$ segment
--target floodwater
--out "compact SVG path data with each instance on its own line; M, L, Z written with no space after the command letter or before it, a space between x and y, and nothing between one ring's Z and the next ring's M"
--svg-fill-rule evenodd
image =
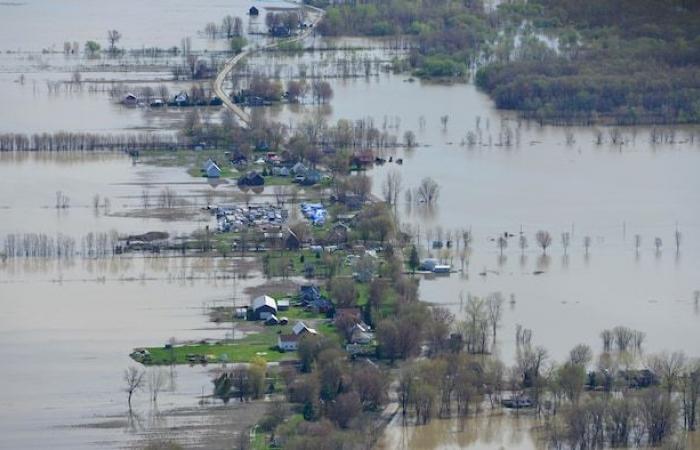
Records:
M175 427L185 425L184 418L168 415L175 408L196 407L199 395L211 393L210 376L205 368L176 367L167 389L160 394L156 411L148 400L148 390L135 394L134 407L143 424L127 424L127 407L122 378L123 371L134 363L127 356L132 348L145 345L162 345L172 336L185 340L226 337L228 329L208 323L204 314L204 304L231 299L233 287L229 268L216 260L193 258L124 258L101 261L78 261L72 265L30 260L10 260L0 265L0 297L3 301L0 316L0 354L3 360L3 389L0 395L0 448L67 448L122 447L148 433L150 420L157 419ZM254 277L236 282L239 289L259 283L261 279ZM195 441L197 436L178 436L185 441Z
M496 350L507 363L513 361L515 324L534 330L533 343L547 347L553 359L561 360L575 343L586 342L598 351L600 330L621 324L647 332L646 351L681 350L694 357L700 356L700 313L692 301L693 291L700 288L700 181L696 173L700 163L697 128L678 129L674 144L650 145L648 128L622 129L627 143L620 147L607 142L596 146L593 128L571 128L575 142L566 144L565 129L527 124L495 109L489 99L472 85L411 82L408 76L375 71L368 78L330 79L335 95L330 105L285 105L268 109L270 116L292 126L319 110L330 120L373 118L376 125L400 136L407 130L415 131L419 147L392 152L405 160L403 165L390 164L370 170L377 196L388 171L400 171L405 188L415 188L423 177L433 177L441 186L439 203L431 209L399 202L398 214L420 237L422 255L428 257L427 241L441 230L471 229L475 237L464 273L426 279L421 284L422 299L447 306L461 318L460 295L502 292L508 300ZM126 354L137 345L161 345L171 336L194 339L224 337L226 329L208 329L201 304L228 298L233 283L215 276L228 270L198 259L124 258L59 266L33 261L10 261L0 264L0 357L5 361L0 416L0 447L16 448L121 446L139 437L123 427L89 427L125 414L127 401L121 389L121 372L131 363ZM187 233L212 222L207 214L196 214L186 220L123 217L140 208L144 189L152 199L167 185L196 207L206 205L204 193L214 188L187 175L183 169L139 165L122 155L42 155L0 156L0 235L29 232L81 236L92 231ZM0 41L6 49L29 51L61 47L64 40L101 39L109 27L121 30L125 47L178 45L181 36L192 35L197 49L210 48L196 33L208 22L248 9L247 2L121 2L118 7L100 3L100 15L84 0L3 4ZM0 112L0 131L28 132L64 129L98 131L167 127L173 120L150 120L142 110L116 107L105 93L64 93L50 99L44 86L46 79L69 79L71 62L59 62L60 71L2 70L0 90L33 106L5 109ZM388 448L483 449L536 448L526 419L483 418L466 422L434 421L427 428L387 429ZM204 369L177 368L177 390L161 394L160 409L191 406L210 385ZM544 259L534 243L534 232L549 229L555 241ZM501 257L493 238L506 231L515 234ZM61 211L54 209L55 193L60 190L70 197L72 207ZM95 193L110 200L110 209L95 211L91 204ZM73 27L78 10L88 12L90 27ZM517 236L521 228L531 243L523 255L518 247ZM480 133L479 145L462 145L468 131ZM569 231L573 240L565 255L558 236ZM147 415L149 405L143 393L137 397L137 410ZM513 134L512 146L503 145L502 125ZM674 230L684 233L679 252L675 252ZM588 257L582 245L584 235L593 238ZM664 246L656 253L653 238L662 237ZM643 236L639 252L635 252L634 235ZM142 79L155 79L163 74L143 72ZM24 85L14 82L25 71L29 74ZM95 76L125 80L114 72ZM459 256L446 256L459 269ZM288 65L299 65L299 58L289 57ZM32 114L45 107L51 112Z
M286 5L280 1L256 1L254 5L261 10L258 17L251 17L247 14L252 2L243 0L224 1L218 0L206 0L194 2L186 0L152 0L145 2L134 0L95 3L89 0L24 0L15 2L3 2L0 7L3 26L0 32L0 51L36 51L49 50L62 52L65 41L77 41L82 47L87 40L97 41L104 48L108 47L107 31L115 29L121 32L122 38L117 45L122 48L137 49L144 47L168 48L180 45L181 38L192 37L193 49L213 49L226 44L224 40L214 43L208 41L202 32L209 21L219 25L223 16L230 15L243 18L245 30L259 31L259 26L264 26L265 8L271 6L277 7Z

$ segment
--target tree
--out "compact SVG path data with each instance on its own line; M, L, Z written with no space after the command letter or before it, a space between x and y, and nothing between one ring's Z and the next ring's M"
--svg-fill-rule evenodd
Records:
M521 234L519 238L519 246L521 250L521 253L523 256L526 249L528 246L528 244L526 236L523 234Z
M569 361L572 365L581 366L585 368L591 361L593 357L593 353L591 349L588 345L584 344L577 344L570 352L569 357Z
M283 423L285 418L287 409L283 403L279 401L274 401L269 404L264 415L258 424L263 432L264 431L270 433L270 441L275 442L275 433L278 426Z
M383 185L382 184L382 188L384 199L387 204L396 206L398 203L398 198L400 193L402 189L402 176L397 170L393 170L388 172Z
M331 280L331 295L334 302L338 307L354 307L357 301L357 291L355 283L352 279L346 278L338 278Z
M122 37L121 33L119 31L115 30L108 30L107 35L108 40L110 48L110 53L115 53L116 51L116 45Z
M413 245L410 251L408 265L414 275L416 271L420 264L420 262L418 252L415 245Z
M157 398L159 394L166 386L168 377L166 371L161 368L153 368L149 370L148 377L148 387L151 399L153 403L157 403Z
M562 233L561 238L562 245L564 249L564 253L566 256L568 248L570 244L570 234L569 232L566 232Z
M507 247L508 243L506 237L501 235L501 236L498 237L497 242L501 257L503 254L503 250Z
M423 178L416 192L417 196L419 202L428 205L432 205L437 202L439 194L440 188L438 184L431 177Z
M492 334L493 342L496 343L496 336L500 321L501 321L503 312L502 309L504 302L503 295L499 292L488 295L486 302L487 314L488 320L491 326L492 330Z
M123 377L125 384L126 385L124 389L128 396L128 403L129 411L131 414L132 408L132 404L131 402L133 394L144 387L145 377L145 372L136 367L132 366L125 370Z
M414 132L410 130L406 130L403 135L404 145L409 148L413 148L416 144L416 137Z
M675 352L671 353L663 352L658 354L650 356L647 361L648 367L655 375L659 377L666 388L669 396L677 385L685 367L686 359L685 355L681 352Z
M100 44L95 41L90 40L88 41L87 41L84 48L85 52L88 57L94 57L100 52L101 48Z
M551 244L552 240L551 236L548 231L540 230L536 233L536 240L543 251L543 254L546 254L547 246L548 248Z
M586 256L588 256L591 243L591 237L589 236L585 236L583 242Z
M350 424L362 411L362 406L359 395L356 392L353 391L341 394L331 403L328 413L329 417L341 428L348 428Z

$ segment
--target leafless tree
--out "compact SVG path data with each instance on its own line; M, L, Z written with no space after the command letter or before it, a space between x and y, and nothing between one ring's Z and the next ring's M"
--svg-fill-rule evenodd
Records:
M526 236L523 234L521 234L519 238L519 246L521 250L521 254L524 255L525 251L528 246L528 244Z
M551 236L549 232L543 230L539 230L536 234L536 240L543 251L543 254L546 254L547 246L548 248L551 244L552 240Z
M570 242L570 234L569 232L566 232L562 233L561 238L562 245L564 249L564 253L566 256Z
M671 353L663 352L658 354L647 357L647 365L650 370L659 377L666 388L669 396L677 386L680 378L685 367L686 362L686 358L683 352L675 352Z
M431 177L425 177L421 182L416 192L418 201L427 205L432 205L437 202L439 194L440 188L438 184Z
M679 253L680 249L680 246L682 238L682 234L677 228L675 231L675 235L676 253Z
M499 248L500 254L502 257L504 249L508 246L508 242L505 236L501 235L497 238L497 244Z
M110 52L113 53L116 51L116 45L122 37L121 33L119 31L115 30L110 30L107 32L107 36L110 47Z
M589 252L589 249L591 245L591 237L589 236L585 236L583 242L586 256L588 256Z
M656 253L659 254L661 250L662 244L662 240L660 237L656 237L654 243L655 243Z
M570 351L569 360L571 364L580 366L585 367L592 361L593 355L592 349L588 345L584 344L578 344Z
M414 132L410 130L406 130L403 136L404 144L406 147L411 148L415 146L416 144L416 137Z
M387 204L396 206L398 203L398 199L400 192L402 189L402 177L400 173L396 170L392 170L387 173L385 180L382 186L383 195L385 200Z
M639 249L641 245L642 241L642 239L641 235L637 234L635 236L635 249L637 254L639 253Z
M132 408L132 404L131 402L133 394L137 391L143 389L145 380L145 372L137 367L132 366L125 370L123 377L125 383L125 387L124 389L128 396L128 403L129 411L131 414Z
M499 292L491 294L487 297L486 304L488 320L491 326L492 330L492 335L493 341L495 344L496 340L497 330L502 319L504 299L502 294Z
M149 370L147 383L150 395L151 401L156 404L159 393L164 389L168 382L168 376L167 372L163 368L155 367Z
M448 115L444 115L440 117L440 121L442 125L443 130L445 130L447 129L447 125L449 120L449 116Z

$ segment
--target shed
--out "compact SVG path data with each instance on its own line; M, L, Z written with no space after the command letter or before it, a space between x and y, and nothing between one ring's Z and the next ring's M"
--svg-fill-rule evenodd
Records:
M292 330L295 335L300 336L306 334L317 334L316 330L312 328L309 328L304 322L300 321L294 325Z
M289 309L290 304L289 299L280 299L277 303L278 311L285 311Z
M273 298L266 295L264 295L254 299L251 304L251 307L254 320L264 320L268 319L272 315L276 315L277 311L277 306L276 302Z
M123 105L128 105L132 106L137 104L138 100L136 95L132 93L127 93L122 100Z
M295 334L288 335L278 335L278 348L282 351L296 351L298 348L298 343L300 336Z
M207 168L205 172L207 178L219 178L221 175L221 170L217 164L213 162L207 167Z

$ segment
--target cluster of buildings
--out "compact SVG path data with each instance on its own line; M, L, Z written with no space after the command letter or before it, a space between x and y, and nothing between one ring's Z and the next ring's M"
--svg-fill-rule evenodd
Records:
M210 206L209 208L216 217L219 231L224 232L238 231L244 227L252 227L267 228L271 226L278 230L287 222L288 216L288 210L268 203L260 205L238 206Z

